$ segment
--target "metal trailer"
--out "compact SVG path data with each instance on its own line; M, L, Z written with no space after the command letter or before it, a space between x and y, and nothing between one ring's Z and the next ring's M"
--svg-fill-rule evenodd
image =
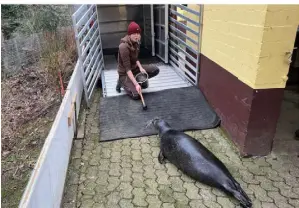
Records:
M173 88L184 87L198 84L201 33L202 25L202 5L194 5L197 9L192 8L182 4L176 4L170 5L166 4L164 5L76 5L72 16L79 59L79 66L81 71L84 90L84 95L88 107L97 81L101 78L103 93L103 97L116 96L124 93L117 93L115 89L117 78L117 64L115 55L108 52L117 50L121 38L125 36L129 22L134 20L142 27L142 38L141 47L149 51L149 54L158 58L161 62L157 64L160 69L160 74L151 80L151 86L143 92L150 92Z

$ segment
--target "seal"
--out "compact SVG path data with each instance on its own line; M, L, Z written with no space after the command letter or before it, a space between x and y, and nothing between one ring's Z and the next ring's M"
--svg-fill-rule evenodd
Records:
M184 133L171 128L169 124L165 121L163 119L155 118L148 123L147 127L152 124L158 132L160 139L160 151L158 159L161 164L165 163L166 159L173 164L184 173L195 180L207 185L217 188L229 195L237 199L243 207L252 207L252 202L245 192L244 192L239 183L235 180L226 167L217 157L198 141Z

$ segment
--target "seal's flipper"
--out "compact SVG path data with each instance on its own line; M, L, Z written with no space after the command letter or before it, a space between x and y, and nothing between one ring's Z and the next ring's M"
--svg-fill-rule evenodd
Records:
M160 164L165 164L165 158L162 152L163 151L160 151L158 156L158 160Z

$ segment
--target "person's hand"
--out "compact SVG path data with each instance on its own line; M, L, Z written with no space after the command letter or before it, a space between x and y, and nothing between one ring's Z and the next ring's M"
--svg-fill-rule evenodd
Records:
M138 83L136 86L135 84L135 88L139 95L141 92L141 87Z
M142 67L140 69L141 74L142 73L143 73L147 74L146 70Z

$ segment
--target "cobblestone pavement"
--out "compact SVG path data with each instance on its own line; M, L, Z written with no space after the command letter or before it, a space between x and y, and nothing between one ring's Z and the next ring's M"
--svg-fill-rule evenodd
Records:
M73 147L68 173L63 201L63 207L121 207L127 208L134 207L159 207L163 208L180 207L202 208L200 207L221 208L239 207L236 201L217 190L199 183L187 177L168 162L164 165L159 164L157 157L159 152L159 138L155 136L121 140L103 143L98 143L99 135L98 123L99 113L98 105L100 92L97 92L98 96L87 114L86 125L86 135L84 140L75 140ZM297 115L298 109L293 102L285 101L282 107L286 113L282 115L277 136L274 143L274 150L269 156L257 158L240 158L235 149L226 137L222 134L220 129L200 131L190 131L186 133L197 139L222 160L252 200L254 208L262 207L267 208L279 207L284 208L299 207L299 172L298 143L294 138L294 129L290 129L290 124L299 128ZM287 117L289 122L284 121ZM288 131L292 133L283 133Z

